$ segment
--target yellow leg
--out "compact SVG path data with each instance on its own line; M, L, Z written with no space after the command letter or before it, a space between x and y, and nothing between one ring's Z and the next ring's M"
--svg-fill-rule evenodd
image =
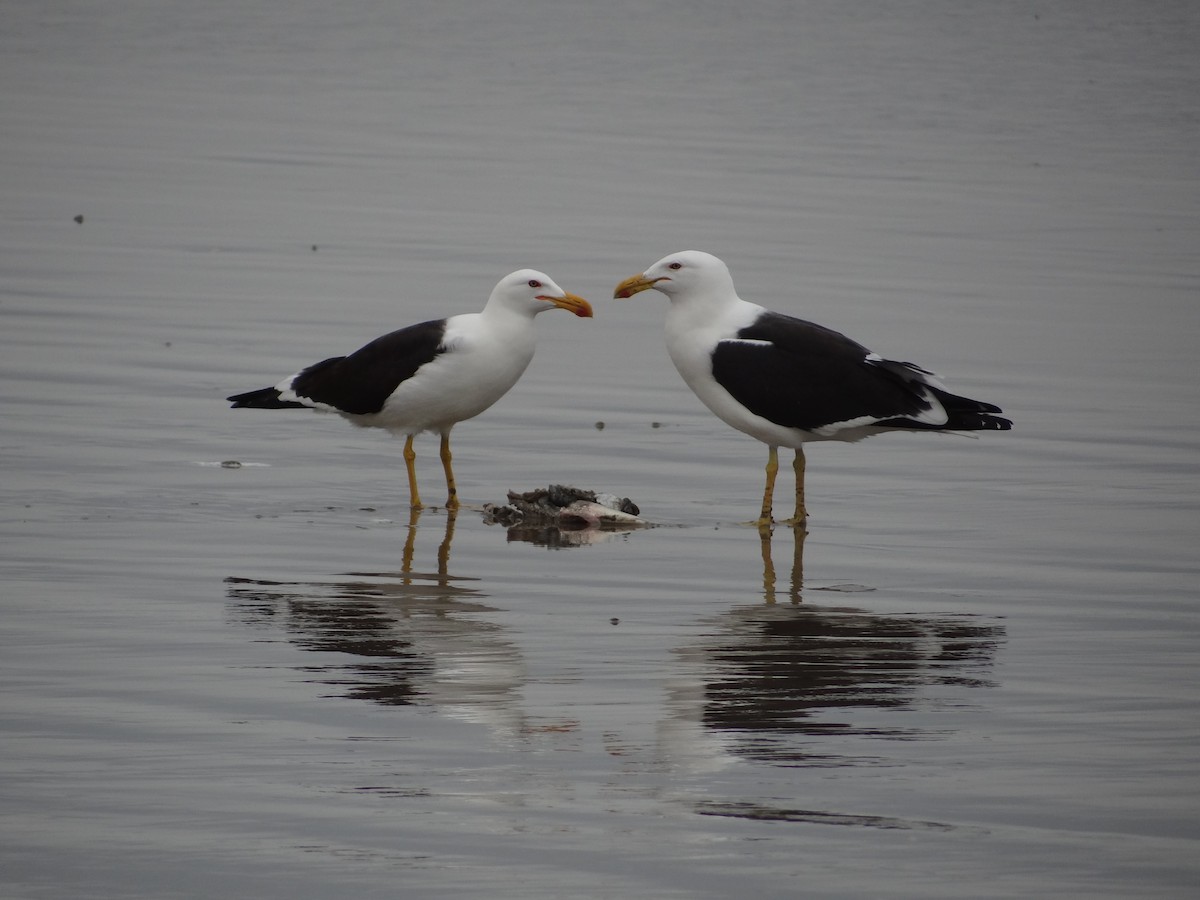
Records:
M416 454L413 448L414 435L408 435L405 444L403 454L406 464L410 490L410 505L412 509L419 509L423 508L418 491L415 467Z
M766 475L766 480L760 516L756 523L760 528L768 527L773 523L772 514L773 494L776 477L778 470L778 448L770 445L768 461L765 469Z
M796 448L793 466L795 477L795 514L785 523L794 526L799 526L805 523L807 516L805 500L805 481L806 459L803 447Z
M444 468L448 494L446 505L447 509L456 510L459 506L456 485L452 467L452 457L449 440L449 432L441 434L440 456Z

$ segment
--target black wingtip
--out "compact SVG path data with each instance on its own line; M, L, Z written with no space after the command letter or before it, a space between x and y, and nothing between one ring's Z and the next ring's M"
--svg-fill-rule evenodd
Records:
M293 401L283 401L279 391L274 388L264 388L257 390L230 396L226 398L231 404L231 408L247 408L270 409L293 408L305 408L304 404Z
M1003 411L998 405L952 394L939 389L934 389L934 393L948 413L948 422L942 427L946 430L1011 430L1013 424L1012 420L997 414Z
M1013 426L1012 420L999 416L980 414L961 413L951 417L944 429L949 430L991 430L1004 431L1011 430Z

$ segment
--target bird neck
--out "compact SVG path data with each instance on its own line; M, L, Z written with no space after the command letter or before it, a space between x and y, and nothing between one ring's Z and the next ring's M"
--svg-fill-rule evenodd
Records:
M719 327L728 320L744 318L755 306L739 298L731 289L727 292L714 290L712 291L694 291L682 296L678 295L671 297L667 318L675 323L677 327Z

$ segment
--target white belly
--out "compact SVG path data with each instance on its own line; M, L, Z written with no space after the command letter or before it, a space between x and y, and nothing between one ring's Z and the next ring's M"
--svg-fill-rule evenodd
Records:
M484 338L469 334L459 338L448 333L447 340L454 348L419 369L417 373L398 387L378 414L366 415L346 415L348 419L360 425L386 428L404 434L414 434L427 430L445 433L456 423L478 415L490 407L515 385L533 358L535 346L531 328L509 334L491 334Z

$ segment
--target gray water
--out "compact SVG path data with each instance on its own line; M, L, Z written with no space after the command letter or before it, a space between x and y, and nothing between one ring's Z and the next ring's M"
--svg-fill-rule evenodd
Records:
M1197 554L1200 500L1194 349L1200 329L1200 14L1191 3L633 2L54 2L16 0L0 24L0 552L1 892L5 898L659 897L1185 897L1200 879ZM1017 429L977 439L900 434L809 451L807 540L783 527L765 542L753 528L766 449L714 420L680 382L661 345L662 297L610 302L612 286L668 252L705 248L729 262L743 297L841 329L879 352L938 370L955 390L1003 405ZM454 435L462 512L409 516L399 442L325 416L229 410L222 400L410 322L479 308L496 279L529 265L595 302L597 318L539 317L540 353L516 390ZM536 544L483 522L481 504L555 481L629 495L659 528ZM429 500L441 492L435 439L421 439L418 466Z

